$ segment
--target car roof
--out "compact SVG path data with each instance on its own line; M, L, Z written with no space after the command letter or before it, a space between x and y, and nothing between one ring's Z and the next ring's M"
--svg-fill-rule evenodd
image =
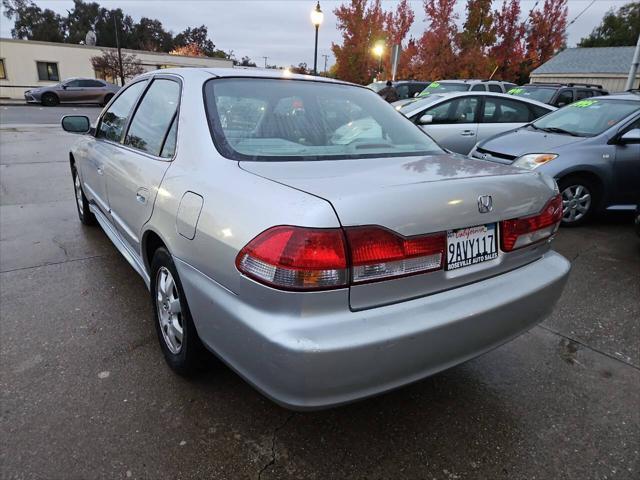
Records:
M439 99L435 102L443 101L452 98L471 96L481 96L502 98L519 101L526 103L543 107L552 111L556 109L555 107L535 100L496 92L478 91L465 91L463 92L452 92L436 93L432 94ZM407 105L407 114L420 110L427 105L431 105L433 102L427 101L433 97L427 96Z
M603 96L597 96L591 97L588 99L616 100L630 100L640 102L640 94L632 92L621 92Z
M469 83L486 83L490 82L501 83L512 83L514 82L509 82L497 79L444 79L435 81L437 83L447 82L448 83L460 83L464 84Z
M300 80L308 80L328 83L349 85L367 88L363 86L340 80L325 77L292 73L286 70L274 69L267 69L255 67L228 67L224 68L186 67L180 68L169 68L146 72L140 77L156 74L175 74L187 79L192 78L201 78L203 73L212 77L219 78L235 78L239 77L248 78L282 78Z

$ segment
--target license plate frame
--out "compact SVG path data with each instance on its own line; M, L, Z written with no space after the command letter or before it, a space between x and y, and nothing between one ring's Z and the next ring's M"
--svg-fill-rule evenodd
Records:
M498 258L498 233L497 223L489 223L470 227L466 227L447 231L446 253L446 258L445 271L454 271L469 267L490 261Z

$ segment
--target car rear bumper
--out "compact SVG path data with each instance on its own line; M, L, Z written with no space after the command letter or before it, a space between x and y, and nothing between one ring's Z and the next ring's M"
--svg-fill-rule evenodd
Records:
M507 273L455 289L400 303L356 312L347 310L311 320L300 314L283 322L281 316L257 310L197 270L180 260L176 262L198 332L206 345L264 394L285 407L300 410L330 407L384 392L429 376L486 352L527 331L551 312L562 291L570 269L569 261L551 250L537 261Z

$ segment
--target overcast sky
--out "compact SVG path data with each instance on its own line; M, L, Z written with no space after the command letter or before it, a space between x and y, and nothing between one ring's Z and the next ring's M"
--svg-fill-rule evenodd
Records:
M160 19L166 29L176 33L190 26L207 25L210 37L217 47L226 51L233 50L236 57L249 56L260 66L264 64L263 56L269 56L268 63L283 66L305 62L310 66L313 62L313 29L308 16L316 1L310 0L120 0L96 0L106 8L121 8L136 20L143 16ZM574 46L583 37L590 33L600 22L606 11L613 7L617 8L629 2L625 0L597 0L568 28L568 46ZM329 66L333 63L330 47L332 42L340 42L340 35L336 28L336 19L332 12L343 0L321 0L321 7L325 14L325 20L320 30L319 45L319 70L324 68L323 54L329 54ZM417 16L410 34L418 38L425 28L422 0L412 0L411 4ZM37 4L42 8L47 8L66 15L66 10L73 8L72 0L37 0ZM592 0L569 0L569 21L589 6ZM2 16L0 20L0 36L11 37L12 22ZM465 0L458 0L456 7L460 24L464 16ZM536 0L521 0L522 9L525 14L534 6ZM392 9L398 0L382 0L386 9ZM501 4L502 0L493 1L495 8Z

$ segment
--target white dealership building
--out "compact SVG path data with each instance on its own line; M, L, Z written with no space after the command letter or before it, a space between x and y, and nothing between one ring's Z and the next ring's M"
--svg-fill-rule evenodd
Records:
M25 90L54 84L69 77L105 78L102 72L96 72L91 63L91 58L102 54L103 50L116 50L111 48L73 44L20 40L0 38L0 99L22 99ZM182 56L155 52L122 49L123 53L135 55L145 71L177 67L231 67L233 61L219 58Z

